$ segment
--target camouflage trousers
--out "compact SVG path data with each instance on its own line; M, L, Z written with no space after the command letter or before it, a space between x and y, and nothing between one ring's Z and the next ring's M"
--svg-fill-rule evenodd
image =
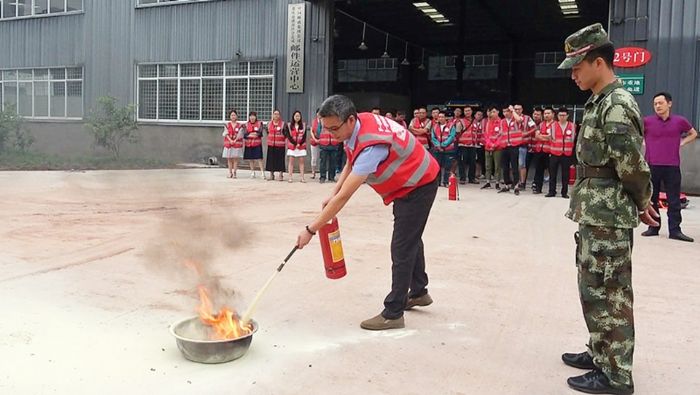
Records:
M633 243L632 229L579 225L579 230L576 234L577 249L576 258L580 299L586 324L590 335L588 347L595 364L608 378L612 386L620 388L633 387L632 371L634 344L633 295L631 279L631 255Z

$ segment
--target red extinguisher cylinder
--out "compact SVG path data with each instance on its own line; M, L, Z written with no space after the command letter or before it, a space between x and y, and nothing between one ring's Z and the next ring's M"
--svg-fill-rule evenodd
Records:
M451 200L457 200L458 198L458 192L457 179L454 173L451 173L451 174L448 180L448 199Z
M575 165L571 165L569 169L569 182L568 180L569 185L573 185L575 184L576 176L576 167Z
M326 277L330 279L339 279L343 277L347 274L344 257L338 222L337 218L333 218L333 220L319 229L319 237L324 263Z

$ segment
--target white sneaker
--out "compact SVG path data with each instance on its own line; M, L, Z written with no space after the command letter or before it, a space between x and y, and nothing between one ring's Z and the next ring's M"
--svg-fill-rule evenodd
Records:
M251 179L257 178L256 177L256 173L253 171L251 174Z

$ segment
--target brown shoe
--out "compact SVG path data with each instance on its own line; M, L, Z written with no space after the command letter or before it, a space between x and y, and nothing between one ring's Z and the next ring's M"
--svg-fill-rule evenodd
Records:
M380 314L370 319L366 320L361 323L361 328L368 330L378 330L397 329L404 328L405 326L403 317L398 318L393 320L385 318Z
M426 294L420 297L414 298L409 298L406 305L405 310L407 310L411 309L416 306L420 307L424 307L429 305L433 303L433 301L429 294L426 293Z

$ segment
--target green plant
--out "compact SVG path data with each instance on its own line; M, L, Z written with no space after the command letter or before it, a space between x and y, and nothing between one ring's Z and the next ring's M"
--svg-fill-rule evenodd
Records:
M86 120L86 125L87 129L94 138L94 145L105 148L111 152L115 159L119 158L121 146L124 142L135 143L139 141L139 136L137 130L137 124L134 118L134 105L119 106L116 98L108 96L98 98L98 108L93 108Z
M1 152L8 148L9 143L11 143L14 149L24 152L34 143L35 139L25 128L23 118L17 114L16 107L13 105L8 105L4 108L0 109L0 152Z

